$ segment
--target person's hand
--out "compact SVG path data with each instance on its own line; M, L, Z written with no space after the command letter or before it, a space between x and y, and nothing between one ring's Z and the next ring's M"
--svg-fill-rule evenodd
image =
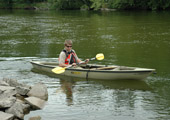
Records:
M72 63L72 66L76 66L77 64L76 63Z
M85 62L86 65L89 61L89 59L86 59Z

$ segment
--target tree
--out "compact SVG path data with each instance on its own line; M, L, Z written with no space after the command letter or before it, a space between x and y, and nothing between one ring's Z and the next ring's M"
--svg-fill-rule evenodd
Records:
M80 9L80 7L84 4L84 0L47 0L52 4L53 8L62 9Z
M95 10L99 10L101 8L105 8L107 3L107 0L90 0L92 3L91 8L93 8Z

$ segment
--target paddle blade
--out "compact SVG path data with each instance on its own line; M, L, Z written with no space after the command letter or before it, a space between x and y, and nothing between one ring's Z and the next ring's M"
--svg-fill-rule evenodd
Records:
M57 73L55 74L59 74L64 73L66 68L64 67L57 67L53 69L52 68L52 72Z
M103 60L104 58L104 54L102 53L98 54L96 56L97 61L98 60Z

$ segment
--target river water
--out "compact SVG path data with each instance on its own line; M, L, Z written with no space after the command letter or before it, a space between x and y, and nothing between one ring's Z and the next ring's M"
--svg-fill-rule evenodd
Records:
M27 84L32 85L38 82L42 82L48 86L49 97L44 109L31 112L25 116L24 120L28 120L29 117L39 115L44 120L55 120L59 119L66 120L122 120L166 120L170 119L170 56L170 16L169 12L148 12L144 11L132 12L114 11L116 12L68 11L38 11L10 10L0 10L0 79L7 78L14 79ZM104 61L92 61L89 63L102 64L110 64L126 66L135 66L156 69L157 74L153 74L143 81L125 80L106 81L104 80L89 80L74 78L65 78L61 79L48 76L44 74L39 74L31 71L32 67L29 61L33 60L42 61L56 61L60 52L63 48L64 39L69 39L73 40L73 47L81 60L94 57L98 53L104 53L105 57Z

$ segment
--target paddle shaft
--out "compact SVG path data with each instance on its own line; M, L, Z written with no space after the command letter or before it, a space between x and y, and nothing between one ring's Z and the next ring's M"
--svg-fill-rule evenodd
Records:
M81 63L77 63L77 65L85 63L87 60L83 61L79 62ZM95 60L96 58L95 56L94 58L90 58L89 61Z

